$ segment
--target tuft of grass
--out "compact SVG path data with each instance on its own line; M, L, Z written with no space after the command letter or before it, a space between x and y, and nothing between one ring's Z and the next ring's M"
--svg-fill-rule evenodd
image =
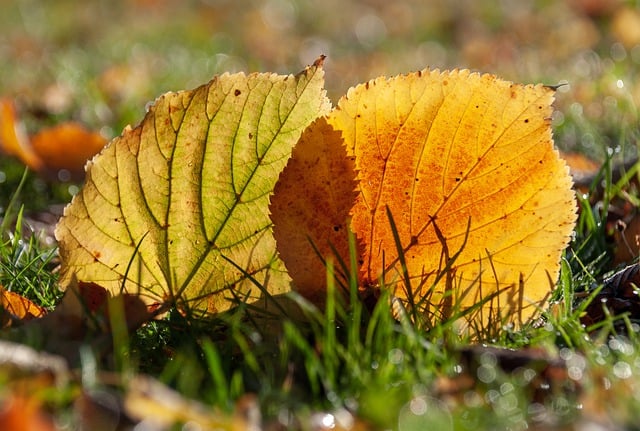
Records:
M52 310L63 294L57 288L57 276L54 271L56 255L56 248L44 245L36 233L30 230L25 224L23 218L23 212L21 208L15 216L15 229L3 232L6 236L0 234L0 286L9 291L16 292L44 307ZM13 214L6 214L4 220L11 218Z

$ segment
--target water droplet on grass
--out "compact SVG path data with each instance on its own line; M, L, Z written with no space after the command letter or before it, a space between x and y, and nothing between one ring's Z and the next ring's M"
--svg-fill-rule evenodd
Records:
M403 360L404 359L404 355L403 351L397 348L393 348L395 349L390 350L388 354L388 359L391 363L396 365L400 364Z
M477 370L476 374L477 374L478 379L484 383L490 383L494 381L496 377L497 373L495 367L490 365L481 365Z
M627 379L631 377L633 373L631 367L627 362L623 361L619 361L614 364L613 368L613 372L615 376L621 379Z

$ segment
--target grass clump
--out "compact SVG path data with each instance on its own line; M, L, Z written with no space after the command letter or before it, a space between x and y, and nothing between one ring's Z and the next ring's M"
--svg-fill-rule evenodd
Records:
M15 206L19 200L18 196L27 177L26 170L17 190L9 202L0 221L0 286L9 291L17 292L29 299L46 308L51 309L56 305L61 296L56 286L57 277L52 271L55 266L56 251L54 247L48 246L29 227L25 222L22 207L16 210Z

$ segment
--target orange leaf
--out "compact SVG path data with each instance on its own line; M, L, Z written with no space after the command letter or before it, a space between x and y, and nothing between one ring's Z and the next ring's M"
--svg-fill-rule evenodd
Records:
M328 125L325 118L320 118L305 131L294 149L292 155L275 188L270 206L271 218L274 223L274 233L280 254L295 285L297 291L315 303L321 303L325 298L326 272L323 261L315 252L314 248L325 258L333 255L333 249L347 264L349 253L347 230L349 229L349 212L355 202L356 192L355 174L353 161L348 158L340 133Z
M84 177L84 166L87 160L96 154L106 145L107 141L99 134L88 130L83 126L74 122L63 123L53 127L42 130L30 138L27 134L17 115L13 101L6 99L0 99L0 149L9 155L16 156L28 167L42 175L67 181L71 179L80 180ZM63 170L69 174L58 174Z
M10 395L4 400L0 406L0 429L4 430L21 431L55 431L56 428L52 419L44 413L39 401L34 397L30 397L19 395Z
M441 319L466 310L468 319L477 323L523 322L530 318L549 295L559 272L559 260L574 225L576 206L567 167L553 147L550 124L553 90L544 86L523 86L467 71L426 71L388 79L380 78L351 89L329 116L311 126L303 135L275 189L271 208L278 248L297 289L310 298L324 291L323 271L310 241L324 258L335 250L348 263L343 233L332 230L351 215L351 228L360 243L360 287L378 286L381 279L397 298L407 299L409 291L423 313ZM355 204L353 198L354 172L347 166L354 161L357 184ZM401 260L406 260L406 275L402 267ZM348 162L339 163L346 153Z
M576 183L580 183L584 181L584 179L593 177L597 174L601 165L579 153L560 153L561 157L565 160L570 170L570 172ZM585 193L588 190L584 190Z
M41 131L32 137L31 144L34 151L43 163L39 173L55 177L61 169L68 171L72 179L79 180L84 177L84 166L87 160L99 152L107 143L106 139L99 134L88 130L78 123L68 122Z
M26 165L35 170L41 169L41 161L30 146L29 138L23 125L17 117L15 106L13 102L6 98L0 98L0 150L4 151L6 154L18 157Z
M352 89L330 116L328 122L343 132L348 154L355 157L360 193L353 209L352 228L365 245L362 275L364 284L376 284L381 276L397 297L406 298L408 286L403 282L397 249L387 212L393 217L416 299L427 299L427 312L447 316L452 305L462 310L493 297L470 318L477 321L526 321L549 295L558 275L560 255L568 243L575 219L575 202L567 167L553 147L550 124L553 90L544 86L523 86L500 80L494 76L473 74L468 71L426 71L390 79L378 79ZM437 275L451 264L448 276L438 280Z
M46 400L51 400L51 395L62 387L66 387L70 376L69 369L63 358L39 351L20 343L0 340L0 372L2 376L2 382L0 394L0 430L15 431L52 431L56 430L52 416L46 410L44 404ZM16 332L14 336L30 337L28 332ZM51 328L54 332L58 328Z
M11 326L14 320L26 321L46 315L46 309L43 308L35 304L28 299L14 292L8 291L1 287L0 288L0 327L7 327Z

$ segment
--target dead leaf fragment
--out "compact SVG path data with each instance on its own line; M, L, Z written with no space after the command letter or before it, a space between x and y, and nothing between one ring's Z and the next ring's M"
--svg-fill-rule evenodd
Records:
M42 408L39 401L33 397L29 397L24 395L8 395L0 404L0 429L15 431L55 431L57 428L52 417L46 414Z
M33 150L41 161L40 169L36 169L42 174L63 180L81 180L84 176L84 167L87 161L100 151L107 143L106 139L98 133L87 130L83 125L73 122L66 122L50 128L44 129L32 136L31 143ZM60 171L67 171L67 174L61 174Z
M615 318L625 315L630 321L635 322L640 321L640 264L635 264L628 266L603 280L601 289L594 298L585 297L591 300L584 310L584 314L580 318L581 323L588 327L601 322L611 317ZM624 320L616 322L623 332L627 329Z
M612 32L616 39L620 41L627 49L633 49L636 45L640 44L640 11L638 11L637 7L625 6L624 7L618 8L612 20Z
M87 160L100 151L106 145L106 140L100 134L87 130L83 125L73 122L63 123L40 131L33 136L29 137L16 111L14 103L8 99L0 99L0 150L19 159L31 169L48 178L66 181L73 180L80 181L84 176L84 166Z
M152 429L168 429L176 424L183 423L189 423L204 429L211 429L232 431L261 430L259 409L254 398L246 395L238 404L238 411L234 414L226 414L193 400L188 399L154 379L146 376L136 376L131 382L125 395L124 406L126 413L133 419L143 422Z
M60 386L65 385L69 378L69 372L67 364L62 357L38 351L30 347L20 343L0 340L0 370L10 377L14 378L27 375L37 377L39 381L43 381Z
M0 394L0 429L15 431L52 431L56 429L53 419L46 411L43 405L46 394L63 387L68 384L70 373L66 363L61 357L37 351L23 344L0 340L0 377L2 381L2 390Z
M9 327L18 322L22 322L43 316L47 312L44 308L37 305L28 299L15 292L5 290L4 288L0 286L0 327L5 328Z
M103 389L84 389L74 402L74 412L77 419L77 425L79 430L104 431L125 430L132 429L134 424L129 419L122 410L122 402L119 395Z
M5 98L0 98L0 150L9 155L15 156L19 158L28 166L36 170L40 167L41 162L29 144L29 138L23 124L19 120L17 116L15 105L12 100Z
M600 164L590 159L583 154L579 153L560 153L561 158L566 162L568 166L575 185L579 189L586 193L588 191L591 181L601 168Z
M76 364L79 359L79 347L89 340L98 354L107 353L112 347L112 312L116 314L123 326L130 332L134 331L146 322L153 318L156 314L149 310L146 305L139 296L135 295L122 294L113 296L104 288L94 283L75 282L68 288L61 301L54 310L41 318L35 319L16 329L14 340L23 337L29 337L34 340L41 340L41 346L43 350L62 356L71 364Z

